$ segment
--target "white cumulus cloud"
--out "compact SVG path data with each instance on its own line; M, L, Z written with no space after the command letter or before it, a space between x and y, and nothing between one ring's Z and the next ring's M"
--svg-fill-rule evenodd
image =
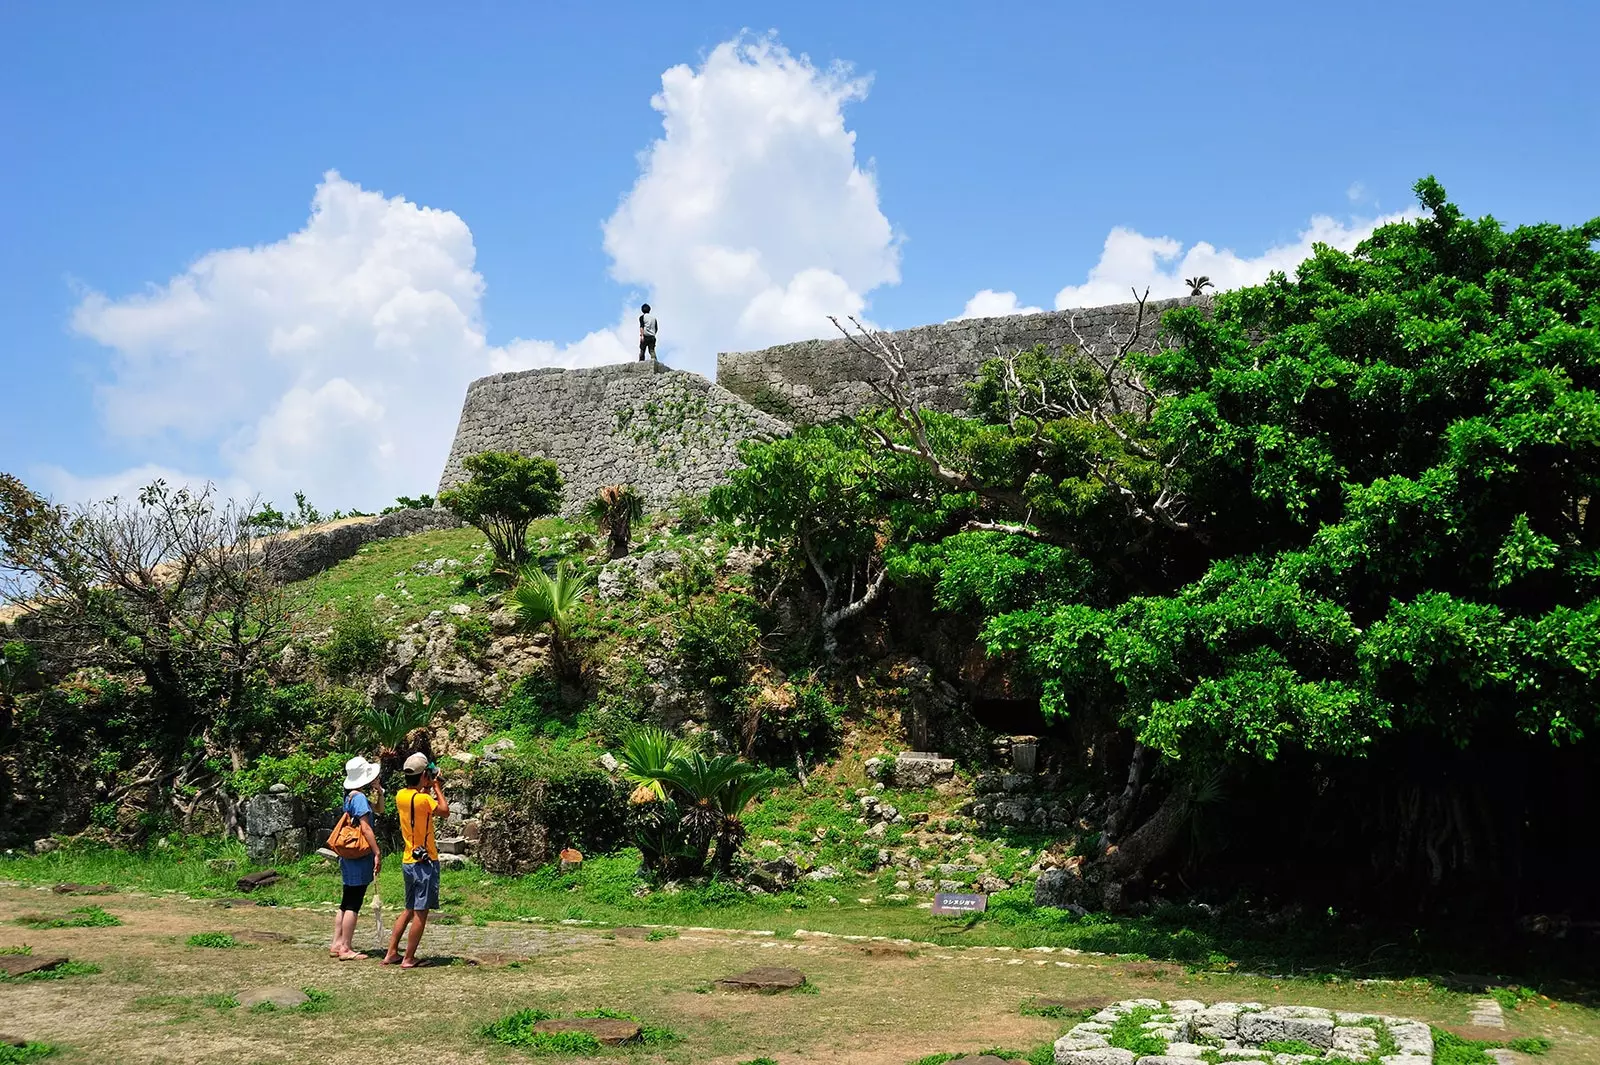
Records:
M119 300L91 291L74 310L73 328L113 350L110 373L97 392L106 429L129 449L179 450L191 457L183 465L236 490L255 490L281 503L300 489L324 507L374 506L431 487L455 427L457 404L469 379L489 371L494 359L479 317L483 289L470 230L458 216L362 188L330 170L316 189L309 219L301 229L271 244L210 252L164 284ZM127 484L145 465L103 478L81 478L58 472L50 486L65 497Z
M1044 308L1021 305L1015 292L1008 291L1000 292L990 289L983 289L968 300L962 313L955 320L1040 313Z
M677 365L710 373L716 352L832 334L827 315L861 314L871 289L899 281L899 244L879 204L876 178L856 158L855 134L845 124L845 105L864 98L869 84L842 65L821 68L789 52L770 37L743 37L718 45L697 68L679 65L665 72L651 104L662 116L663 134L641 156L641 176L603 228L615 279L644 288L661 323L661 347Z
M1058 291L1053 302L1057 310L1129 302L1135 289L1142 294L1148 286L1151 298L1164 298L1187 295L1189 290L1183 279L1200 275L1209 277L1218 291L1263 283L1273 271L1292 274L1296 266L1311 255L1314 244L1322 243L1348 252L1381 225L1417 215L1414 210L1367 220L1354 219L1346 223L1324 215L1315 216L1294 242L1273 246L1257 256L1242 256L1232 250L1201 241L1185 250L1182 242L1168 236L1150 237L1129 228L1115 227L1107 237L1099 259L1082 285L1067 285Z

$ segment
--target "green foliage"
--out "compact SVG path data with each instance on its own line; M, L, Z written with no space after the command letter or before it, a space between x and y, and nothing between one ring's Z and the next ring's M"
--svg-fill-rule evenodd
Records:
M437 716L455 703L454 696L439 692L430 693L408 692L396 698L391 706L385 708L374 706L363 708L353 719L359 733L385 751L398 752L412 732L429 727Z
M686 493L678 496L673 500L672 509L676 514L675 528L679 533L692 534L700 531L713 519L707 514L705 497L694 494Z
M514 614L518 628L523 631L533 631L547 624L550 629L553 658L557 668L563 670L569 667L568 645L578 610L589 587L594 582L594 575L574 570L564 557L557 565L553 575L531 565L521 571L517 586L507 595L507 605Z
M601 1048L601 1044L592 1034L580 1032L558 1033L540 1033L533 1030L540 1021L554 1019L555 1015L535 1009L523 1009L483 1027L479 1032L479 1036L538 1054L596 1054Z
M292 794L323 810L337 808L340 804L344 766L350 755L342 752L313 753L306 750L298 750L282 756L262 755L228 777L230 790L244 798L264 793L276 784L284 784Z
M204 932L191 935L187 940L187 944L192 947L223 949L231 948L237 945L237 941L229 934L220 932Z
M20 1047L8 1045L0 1045L0 1065L26 1065L46 1059L56 1054L59 1050L53 1045L30 1041Z
M1511 1040L1507 1045L1511 1050L1520 1053L1538 1056L1546 1054L1554 1045L1551 1040L1541 1037L1524 1037Z
M553 461L506 452L487 452L466 457L463 464L469 476L465 484L439 493L439 504L486 534L501 568L516 569L528 561L527 530L534 520L554 513L559 506L562 480Z
M601 487L585 509L588 517L596 523L597 528L608 536L610 558L622 558L628 553L633 525L643 518L645 506L643 498L632 485L619 484Z
M1129 1010L1115 1021L1107 1038L1110 1046L1132 1051L1136 1057L1163 1055L1167 1046L1166 1041L1143 1030L1141 1026L1152 1018L1154 1010L1143 1006Z
M10 696L37 680L38 657L32 646L21 640L7 640L0 647L0 695Z
M1493 998L1507 1011L1514 1011L1524 1002L1538 998L1539 994L1536 990L1518 985L1510 985L1499 987L1488 988L1488 994Z
M678 620L675 652L686 678L710 695L720 705L726 708L748 679L751 660L757 648L760 632L750 616L754 604L745 596L722 595L710 604L691 604Z
M633 795L635 837L648 867L696 876L703 867L708 846L715 840L717 869L726 873L747 831L742 819L748 805L777 782L775 776L729 754L709 757L655 728L640 728L625 735L618 758L627 778L638 785Z
M18 924L35 929L53 929L118 926L122 923L118 918L98 906L91 905L70 910L64 915L53 916L38 914L24 915L16 919Z
M394 505L384 508L382 513L387 514L406 509L432 509L435 505L436 499L431 495L424 493L417 497L401 496L397 497Z
M650 942L658 942L679 937L679 932L675 929L658 928L650 931L646 936L646 940Z
M1543 225L1505 232L1491 219L1467 222L1430 179L1417 188L1432 217L1384 227L1350 254L1320 246L1294 277L1216 296L1213 315L1191 307L1168 312L1164 325L1178 343L1135 360L1157 399L1148 422L1128 421L1098 445L1100 490L1061 479L1069 451L1042 452L1036 443L986 474L971 447L954 457L996 488L1019 486L1052 539L1096 567L1090 586L1016 606L995 595L984 639L990 654L1014 654L1040 681L1048 714L1107 714L1173 760L1274 759L1288 749L1359 756L1388 733L1432 734L1458 744L1510 727L1560 743L1579 739L1594 721L1593 677L1600 664L1600 602L1594 598L1595 523L1587 504L1600 482L1600 322L1587 296L1600 281L1599 221L1571 229ZM1039 413L993 431L994 441L1065 443L1103 432L1106 423ZM1091 503L1108 483L1141 508L1131 528L1128 509L1071 508L1069 494ZM1161 494L1185 504L1182 530L1155 517ZM988 586L940 574L941 583L982 604ZM1071 373L1036 365L1036 379Z
M472 768L473 790L491 797L491 801L532 804L546 827L553 847L573 846L586 854L603 854L616 848L623 841L626 798L608 775L595 764L595 749L530 743L522 745L494 762L478 762Z
M315 649L316 656L326 670L337 676L344 676L374 668L381 662L388 639L370 607L364 602L352 600L339 605L332 620L331 631L327 640Z
M1487 1049L1498 1046L1497 1043L1468 1040L1442 1029L1433 1028L1434 1051L1433 1060L1438 1065L1494 1065L1494 1059L1487 1054Z

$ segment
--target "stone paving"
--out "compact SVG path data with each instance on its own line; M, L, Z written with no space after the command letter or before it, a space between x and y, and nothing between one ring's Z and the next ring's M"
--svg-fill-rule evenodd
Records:
M1318 1007L1221 1002L1210 1005L1194 1000L1161 1001L1150 998L1115 1002L1072 1028L1056 1043L1055 1061L1062 1065L1196 1065L1213 1052L1217 1060L1280 1065L1300 1065L1320 1061L1372 1062L1376 1065L1433 1065L1432 1029L1421 1021L1371 1014L1335 1011ZM1140 1055L1110 1043L1115 1025L1138 1010L1147 1015L1140 1025L1143 1034L1166 1043L1163 1053ZM1271 1052L1264 1045L1279 1042L1308 1044L1316 1054Z

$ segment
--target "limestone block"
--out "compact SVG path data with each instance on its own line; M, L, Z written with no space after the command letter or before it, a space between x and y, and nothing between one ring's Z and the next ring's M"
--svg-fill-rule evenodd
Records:
M1057 1065L1134 1065L1135 1055L1130 1051L1119 1048L1106 1047L1093 1049L1079 1050L1064 1045L1066 1041L1065 1037L1056 1043L1055 1058Z
M1270 1010L1257 1013L1246 1013L1239 1018L1238 1037L1243 1041L1257 1044L1279 1040L1301 1040L1323 1050L1332 1046L1334 1022L1330 1019L1291 1017Z

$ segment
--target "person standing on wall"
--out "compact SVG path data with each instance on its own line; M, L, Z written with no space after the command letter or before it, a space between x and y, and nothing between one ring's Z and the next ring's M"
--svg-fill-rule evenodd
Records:
M645 360L647 350L652 361L656 360L656 347L658 328L657 318L652 314L650 305L646 303L641 306L641 313L639 319L639 362Z
M448 816L449 808L436 769L424 754L414 753L404 763L405 786L395 795L396 813L399 820L404 844L403 873L405 908L393 927L383 965L398 963L403 970L416 967L416 951L426 926L429 911L438 907L440 867L434 821ZM403 960L399 952L400 938L410 927Z

